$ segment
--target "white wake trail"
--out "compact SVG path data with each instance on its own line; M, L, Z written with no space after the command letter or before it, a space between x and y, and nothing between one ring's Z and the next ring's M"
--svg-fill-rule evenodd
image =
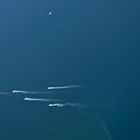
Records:
M66 89L79 88L82 86L80 85L68 85L66 86L52 86L48 87L48 90L53 90Z
M13 90L12 93L17 93L28 94L29 92L28 91L20 90Z
M56 99L52 99L38 98L30 98L26 97L25 96L24 101L29 101L33 102L31 101L38 102L54 102L61 101Z
M18 90L13 90L12 93L15 94L46 94L51 92L49 91L32 91Z
M55 104L50 104L47 106L52 107L63 107L67 106L74 107L84 107L80 104L76 103L53 103Z
M52 107L64 107L64 104L58 103L53 103L55 104L50 104L47 106Z

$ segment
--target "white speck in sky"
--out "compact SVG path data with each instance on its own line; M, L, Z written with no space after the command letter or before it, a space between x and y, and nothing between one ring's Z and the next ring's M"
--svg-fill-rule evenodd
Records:
M48 13L50 17L51 15L52 17L52 12L51 11Z

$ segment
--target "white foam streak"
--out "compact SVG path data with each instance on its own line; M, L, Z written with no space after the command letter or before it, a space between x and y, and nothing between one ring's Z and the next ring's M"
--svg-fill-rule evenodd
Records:
M13 90L12 93L19 93L28 94L28 91L18 90Z
M52 107L63 107L67 106L76 107L82 107L82 105L77 103L53 103L55 104L50 104L47 106Z
M64 105L65 104L55 103L54 104L50 104L47 106L52 107L63 107Z
M46 94L50 92L48 91L31 91L17 90L13 90L12 93L15 94Z
M24 101L30 101L43 102L54 102L59 101L61 100L54 99L50 99L38 98L30 98L26 97L25 96Z
M48 90L53 90L66 89L76 88L80 88L82 86L78 85L70 85L66 86L52 86L48 87Z

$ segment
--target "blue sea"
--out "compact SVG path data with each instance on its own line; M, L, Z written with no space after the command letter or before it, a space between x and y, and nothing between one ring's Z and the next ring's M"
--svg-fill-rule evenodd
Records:
M140 113L139 109L140 89L140 19L139 17L140 13L140 1L136 0L131 1L121 0L114 1L92 0L78 0L74 1L54 0L1 0L0 3L0 140L140 140ZM47 92L49 86L68 86L70 85L79 85L79 88L75 88L56 90L52 90L51 93L43 95L39 94L35 95L24 95L19 94L13 95L12 90L33 91L37 93L41 91ZM40 101L25 101L24 98L55 99L61 100L63 107L50 107L48 102Z

